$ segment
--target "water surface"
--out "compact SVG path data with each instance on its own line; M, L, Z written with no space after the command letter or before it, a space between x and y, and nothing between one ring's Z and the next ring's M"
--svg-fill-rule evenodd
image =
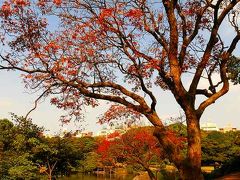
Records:
M69 177L65 177L60 179L61 180L132 180L134 176L132 175L112 175L111 178L108 174L108 176L102 175L97 175L99 176L93 175L83 174L79 174L77 175L73 175Z

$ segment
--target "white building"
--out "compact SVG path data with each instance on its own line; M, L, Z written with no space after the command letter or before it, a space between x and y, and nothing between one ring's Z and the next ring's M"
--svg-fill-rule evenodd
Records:
M237 131L237 128L231 126L233 125L229 124L227 126L223 128L219 128L219 131L225 133L226 132L233 131Z
M212 123L209 122L201 124L201 129L205 131L218 131L219 129L216 124L217 123Z

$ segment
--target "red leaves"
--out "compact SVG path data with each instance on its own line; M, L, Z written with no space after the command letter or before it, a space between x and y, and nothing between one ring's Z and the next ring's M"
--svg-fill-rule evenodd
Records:
M1 8L1 12L4 14L5 18L6 18L12 14L14 12L12 11L16 11L18 10L18 6L20 7L24 7L30 5L30 2L27 0L14 0L12 1L5 1L2 6ZM11 7L11 5L15 5L15 7Z
M107 8L105 9L101 9L101 12L99 17L102 18L113 16L112 15L114 11L114 8Z
M171 130L168 130L166 136L171 140L173 144L177 145L177 146L182 148L184 147L184 143L187 141L186 137L179 136L176 134L177 133Z
M130 108L124 107L126 106L116 105L112 105L107 112L105 112L103 116L99 119L99 121L101 124L104 123L108 123L113 120L120 120L123 116L125 120L128 120L129 117L131 121L132 120L136 120L140 119L141 115L141 114L137 112Z
M11 13L11 7L10 3L6 2L4 2L1 8L1 11L5 17L6 19Z
M98 147L97 151L100 153L106 152L109 148L111 143L111 142L105 139L104 139Z
M52 42L48 42L50 43L44 47L45 49L45 50L50 51L53 50L51 51L56 52L60 47L61 46L57 45L57 43L53 41L50 41Z
M51 104L55 104L55 105L60 101L55 97L50 100Z
M58 6L60 6L62 2L62 0L53 0L53 3Z
M15 0L13 1L14 3L15 4L19 6L26 6L30 4L28 0Z
M105 24L105 20L108 18L113 16L114 8L104 8L103 10L102 8L98 19L100 24L104 25Z
M156 145L158 145L158 141L157 140L153 135L150 129L147 129L145 126L144 128L132 129L128 132L122 136L122 139L124 143L128 150L133 151L136 149L139 151L143 151L145 150L141 148L147 147L148 151L154 151L160 148Z
M158 59L151 59L153 60L149 61L148 62L145 66L145 68L150 69L148 68L152 69L156 69L159 70L160 68L160 60Z
M101 157L103 161L110 162L112 162L113 158L111 157L113 156L112 152L114 149L115 142L114 141L110 141L106 139L103 140L98 144L97 153L100 154Z
M138 9L131 9L125 14L126 16L127 17L134 18L138 19L143 16L143 14L142 10Z
M108 139L113 139L119 137L120 137L120 133L116 131L112 133L107 136Z
M97 151L101 156L103 160L113 162L113 161L118 159L118 157L123 158L130 164L141 163L138 165L147 164L150 162L153 157L160 158L162 154L161 153L161 149L159 148L157 139L152 135L152 130L148 127L143 127L141 128L131 129L126 132L125 134L119 135L117 134L119 133L113 133L111 136L115 137L115 139L111 139L111 141L105 139L102 141L100 143Z

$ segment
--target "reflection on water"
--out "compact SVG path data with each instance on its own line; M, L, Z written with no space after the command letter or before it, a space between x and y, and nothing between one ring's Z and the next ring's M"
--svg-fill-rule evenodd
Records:
M134 176L132 175L120 176L122 175L112 175L111 177L109 176L98 175L100 176L93 175L79 174L77 175L73 175L69 177L65 177L60 179L63 180L132 180Z

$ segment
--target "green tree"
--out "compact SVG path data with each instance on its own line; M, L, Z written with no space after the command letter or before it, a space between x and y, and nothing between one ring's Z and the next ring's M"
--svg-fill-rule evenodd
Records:
M27 119L14 115L12 122L6 119L0 120L0 134L1 156L0 166L1 172L1 178L7 178L20 179L18 180L25 179L33 179L38 177L38 169L35 163L33 162L32 149L39 141L39 134L43 129L32 123L31 119Z
M22 153L24 154L19 155L19 153L17 153L13 156L12 156L11 160L9 158L8 161L11 161L11 167L9 168L8 173L12 180L13 179L23 180L28 179L37 179L38 177L38 170L37 166L33 163L31 159L31 155L27 153Z
M239 132L229 132L225 133L214 131L207 133L203 137L202 143L203 163L208 164L213 164L217 162L221 164L226 161L235 156L240 155L240 147L238 143Z
M84 158L83 160L79 162L81 166L82 171L85 172L91 172L97 168L102 165L100 155L97 153L93 151L94 152L89 152L84 154Z
M44 173L48 175L49 179L53 178L52 177L60 175L61 176L67 176L76 171L79 166L79 161L83 159L83 150L82 152L80 141L76 138L68 137L70 138L63 138L59 137L47 138L42 137L41 139L41 143L34 147L33 149L34 163L35 161L38 165L42 173Z

